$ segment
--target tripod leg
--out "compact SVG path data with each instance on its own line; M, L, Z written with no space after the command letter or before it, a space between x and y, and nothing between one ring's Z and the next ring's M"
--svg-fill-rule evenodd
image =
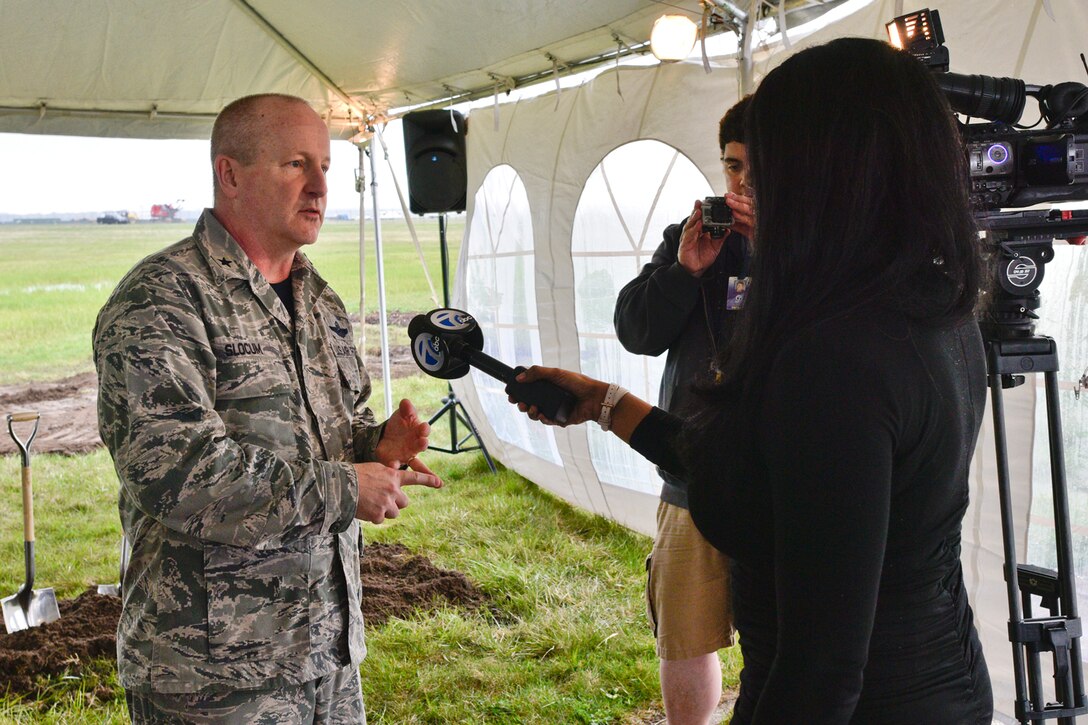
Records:
M1013 514L1010 487L1001 375L993 372L998 367L989 361L989 375L997 465L999 497L1003 534L1004 562L1004 572L1007 588L1010 625L1020 625L1023 620L1017 593L1016 554ZM1027 675L1025 668L1025 649L1020 641L1010 635L1013 658L1013 671L1018 715L1032 708L1028 698ZM1026 717L1018 717L1021 724L1027 725L1029 721Z
M1025 645L1028 673L1028 693L1034 710L1039 711L1043 710L1045 703L1044 694L1042 690L1042 673L1039 649L1031 644ZM1027 591L1022 591L1021 594L1024 618L1029 620L1032 616L1031 594Z
M492 473L497 473L497 469L492 459L469 416L462 403L458 399L457 405L465 415L461 419L469 428L475 438L489 468Z
M1048 370L1044 375L1050 457L1058 574L1060 581L1060 607L1062 616L1075 621L1078 617L1078 608L1076 595L1070 518L1066 480L1064 449L1056 370ZM1082 707L1085 703L1080 651L1080 632L1067 639L1068 650L1063 652L1055 651L1055 683L1057 698L1068 708ZM1061 718L1059 722L1072 724L1075 718Z

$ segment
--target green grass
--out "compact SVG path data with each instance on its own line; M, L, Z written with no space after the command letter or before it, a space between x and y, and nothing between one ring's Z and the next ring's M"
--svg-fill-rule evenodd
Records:
M412 504L400 517L381 526L364 525L368 541L401 542L441 566L462 571L491 597L492 605L475 612L447 608L367 630L369 654L361 669L370 723L623 723L660 702L656 659L644 612L644 559L651 541L619 526L566 505L509 471L491 475L478 454L453 456L430 452L424 457L448 483L444 490L410 489ZM139 259L189 233L188 225L0 227L0 331L7 343L0 351L0 384L49 379L90 369L90 331L97 311L119 278ZM80 456L34 455L38 587L52 586L61 598L73 597L92 584L116 582L118 553L117 483L108 453L100 451ZM45 679L40 693L31 699L0 696L0 723L127 723L123 697L112 661L99 661L75 675ZM434 306L404 222L383 224L389 309L420 312ZM18 457L0 457L0 597L13 593L23 580ZM351 309L358 307L357 227L349 223L329 223L309 255ZM440 406L446 382L419 375L394 381L394 398L411 397L425 417ZM437 228L434 222L417 222L433 278L439 283ZM723 653L727 685L735 685L740 655L734 650ZM369 249L368 309L377 309L371 242ZM455 218L450 232L451 258L455 260L464 226ZM432 442L448 446L448 425L443 421L432 434ZM376 378L372 406L382 415L381 381ZM378 345L377 331L370 330L367 345Z
M91 331L98 312L119 280L140 259L190 234L192 226L185 224L98 225L92 224L28 225L0 224L0 335L0 384L49 379L91 370ZM426 311L437 306L431 298L423 267L404 221L382 222L387 309L414 312ZM318 243L306 250L320 272L343 299L350 313L359 311L358 224L351 222L328 222L323 229ZM441 301L441 272L437 220L418 219L414 221L429 272ZM366 248L368 313L379 308L372 226L368 226ZM455 265L464 229L463 217L451 217L448 233L451 263ZM368 346L378 345L377 327L368 330Z
M491 605L475 612L449 608L389 622L368 632L369 654L362 667L364 691L372 723L619 723L631 712L652 705L659 697L653 642L643 615L643 563L650 541L601 518L574 509L508 471L488 472L481 456L428 455L448 485L443 490L410 489L412 504L400 517L381 526L365 525L366 540L402 543L443 567L461 570L491 598ZM45 454L34 458L38 520L38 586L53 586L61 598L74 596L92 583L116 581L118 530L115 509L115 480L107 453L99 452L73 458ZM102 661L77 678L47 679L42 695L30 701L0 698L0 722L124 722L123 692L117 687L112 663ZM0 593L14 593L22 580L17 486L0 486ZM0 481L18 481L18 457L0 457Z

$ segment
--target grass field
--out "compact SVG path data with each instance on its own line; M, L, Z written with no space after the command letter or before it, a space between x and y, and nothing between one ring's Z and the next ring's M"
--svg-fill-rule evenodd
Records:
M140 259L188 235L193 228L188 223L165 224L107 225L85 224L33 225L0 224L0 340L0 384L57 378L75 372L91 370L91 333L96 315L119 280ZM429 285L405 222L383 222L383 241L388 310L425 311L441 305L431 299ZM343 299L350 313L359 311L358 226L353 222L328 222L317 244L306 250L316 267ZM439 238L436 220L424 219L414 222L429 272L441 302ZM372 228L367 228L367 312L379 309ZM452 217L448 231L451 265L456 263L463 231L463 218ZM377 333L368 329L368 344L377 344Z
M371 723L639 723L645 710L659 703L656 657L643 612L643 562L651 542L605 520L573 509L509 471L490 474L479 456L428 453L426 458L448 483L443 491L411 490L412 505L398 520L364 528L367 540L403 543L443 567L462 571L493 599L493 607L474 613L448 609L368 629L369 654L361 669ZM141 225L127 227L86 225L30 226L0 225L0 336L0 384L45 380L91 369L90 332L97 312L120 277L140 258L186 235L191 229L185 224ZM75 457L44 455L34 457L38 551L38 586L53 586L60 597L72 597L93 583L116 581L118 530L115 477L108 454L100 451ZM0 696L0 723L125 723L125 709L112 662L101 661L79 675L43 681L41 695L31 700ZM389 310L425 311L434 305L404 222L383 224ZM328 223L309 255L352 311L358 308L358 232L355 223ZM0 456L0 597L14 592L23 580L18 458ZM437 408L445 382L420 375L394 381L394 397L411 397L424 410ZM435 285L439 285L438 234L434 221L416 222ZM454 217L450 228L451 260L456 260L464 222ZM368 309L377 310L372 255L367 283ZM728 681L735 683L739 653L724 653Z

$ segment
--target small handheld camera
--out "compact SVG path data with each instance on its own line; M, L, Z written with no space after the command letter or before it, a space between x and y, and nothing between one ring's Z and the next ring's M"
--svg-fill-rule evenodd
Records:
M729 228L734 224L734 218L731 208L727 205L724 197L706 197L702 204L702 222L703 228L713 238L717 239L725 237Z

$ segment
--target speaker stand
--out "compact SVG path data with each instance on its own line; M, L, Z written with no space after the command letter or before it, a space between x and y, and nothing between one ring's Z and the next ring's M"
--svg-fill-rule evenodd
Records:
M448 394L440 400L444 406L427 421L432 426L444 416L449 416L450 434L450 448L445 448L432 445L428 449L454 454L476 450L481 451L492 473L498 472L496 467L465 408L453 390L452 385L448 384ZM446 214L439 214L439 227L443 297L443 303L446 308L450 308L449 277L449 266L447 236ZM468 432L462 439L458 431L458 420L466 427ZM477 445L465 445L470 439L475 439Z

